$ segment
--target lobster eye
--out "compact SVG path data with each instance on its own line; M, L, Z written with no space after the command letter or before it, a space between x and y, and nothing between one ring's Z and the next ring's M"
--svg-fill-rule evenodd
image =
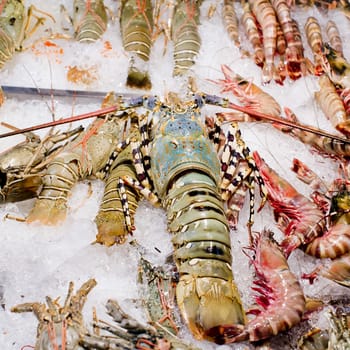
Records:
M6 185L7 180L7 176L6 172L1 172L0 170L0 188L4 187L4 185Z
M11 17L9 20L9 23L12 27L15 23L16 21L16 18L15 17Z

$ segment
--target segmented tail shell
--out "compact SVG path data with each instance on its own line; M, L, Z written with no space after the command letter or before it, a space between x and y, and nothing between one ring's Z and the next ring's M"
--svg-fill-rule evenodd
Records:
M79 42L87 42L85 43L94 42L101 38L107 27L107 15L103 0L74 0L74 10L73 21L75 30L75 34L76 38Z
M174 43L174 68L173 75L176 76L185 74L192 66L195 62L195 58L198 54L201 46L201 40L198 32L199 16L199 7L202 1L190 0L183 1L179 0L176 5L174 16L172 23L172 39Z

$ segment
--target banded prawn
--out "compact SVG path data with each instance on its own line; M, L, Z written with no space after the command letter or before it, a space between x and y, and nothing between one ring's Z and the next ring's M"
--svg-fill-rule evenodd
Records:
M350 200L349 186L347 173L344 169L342 178L337 178L332 185L327 185L323 184L321 179L305 164L298 159L294 159L292 169L297 175L299 179L307 183L311 183L314 193L311 195L314 201L325 214L327 222L327 230L321 236L316 238L308 244L305 248L306 253L319 258L329 258L334 259L350 252L350 234L348 233Z
M260 156L258 152L254 152L253 155L258 168L266 186L268 194L268 201L274 210L275 219L280 229L286 236L281 244L285 254L288 258L291 252L302 245L304 246L311 242L325 231L326 224L323 212L318 207L315 203L297 191L289 182L285 180L264 161Z
M292 169L302 181L310 184L317 189L312 196L312 201L301 194L288 182L271 169L261 157L255 151L254 158L268 190L268 201L274 209L275 218L280 228L285 233L286 237L281 244L287 257L294 249L301 247L308 254L318 258L329 258L334 259L350 252L350 241L348 221L349 195L347 188L347 181L337 179L331 187L326 189L316 174L303 163L297 159L294 159Z
M225 0L223 5L222 14L225 27L228 34L230 38L233 42L237 48L240 48L239 30L239 23L237 15L235 10L234 3L236 3L232 0Z
M248 80L236 73L227 65L221 65L221 69L225 79L221 79L213 82L221 86L221 93L230 92L239 99L239 100L244 106L256 111L259 111L265 114L277 117L281 115L281 108L278 102L269 94L265 92L259 87L251 81ZM235 121L243 121L234 113L223 113L224 119L228 121L231 115ZM249 115L245 114L242 120L249 120Z
M337 9L343 12L346 17L350 19L350 5L348 1L346 0L332 1L334 0L292 0L289 2L293 5L296 5L304 7L312 7L314 6L325 12L331 11Z
M269 83L273 78L277 83L281 81L278 73L275 66L274 62L274 58L276 50L277 28L278 24L276 16L275 11L270 1L266 0L257 0L259 1L248 0L252 11L261 27L262 32L264 40L263 41L264 53L265 59L263 67L262 78L263 83Z
M286 65L286 69L289 77L293 80L299 79L301 75L305 75L306 73L305 61L303 53L303 48L296 39L297 38L294 33L295 29L294 30L293 20L291 16L290 8L285 0L271 0L271 4L275 10L279 23L282 29L286 44L285 55Z
M321 108L321 109L334 127L336 129L348 137L350 136L349 119L342 100L335 87L327 75L322 75L319 79L320 90L315 93L315 99Z
M246 1L242 3L243 10L242 21L247 37L253 48L254 52L254 61L259 67L263 67L265 59L265 55L263 46L261 40L258 27L254 16L251 10L250 3Z
M328 38L330 45L340 56L344 57L343 50L343 46L339 30L335 22L331 20L328 20L326 26L326 30Z
M152 38L154 27L152 2L149 0L123 0L121 3L120 24L122 40L125 51L130 52L130 63L126 85L130 87L138 88L147 90L151 89L152 85L147 69L145 66L149 60L152 43Z
M319 76L323 74L322 55L323 40L321 31L321 27L318 21L314 16L308 17L304 27L307 38L308 43L313 53L314 57L314 74Z
M322 154L341 159L350 155L350 145L346 139L342 140L337 138L335 138L330 135L327 136L323 135L318 135L312 132L307 131L296 128L290 127L285 128L275 124L276 127L282 131L298 139L303 143L310 146ZM297 117L293 111L286 107L284 108L286 119L294 123L300 123Z

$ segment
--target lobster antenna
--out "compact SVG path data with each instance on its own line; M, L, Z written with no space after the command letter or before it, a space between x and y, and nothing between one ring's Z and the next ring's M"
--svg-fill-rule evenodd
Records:
M233 103L226 99L226 103L221 107L234 109L248 114L256 118L280 124L291 127L300 129L304 131L327 137L345 143L350 143L350 139L343 138L329 133L314 127L293 122L280 117L277 117L263 113L253 110L248 107L239 106ZM109 107L71 117L58 120L37 125L22 129L15 130L7 133L0 134L0 139L11 136L54 126L73 122L90 118L102 116L116 111L120 109L120 105L116 105ZM209 96L215 99L219 97L204 94L201 96Z

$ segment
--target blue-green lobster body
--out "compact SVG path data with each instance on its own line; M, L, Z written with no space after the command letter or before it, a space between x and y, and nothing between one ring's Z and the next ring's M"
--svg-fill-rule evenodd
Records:
M212 142L209 139L200 118L200 114L191 108L189 108L183 112L179 112L173 113L168 111L163 115L157 127L152 145L151 163L152 175L156 191L161 198L165 195L169 183L180 174L188 171L199 172L207 174L215 181L215 185L218 186L220 179L220 163Z
M229 325L232 332L240 332L244 326L245 318L239 294L233 278L229 223L225 215L224 202L221 197L221 165L218 154L203 122L200 112L203 100L199 97L195 102L184 103L184 108L160 106L160 119L153 131L153 138L150 145L150 168L149 175L154 185L154 189L167 213L168 225L174 247L173 255L179 275L179 280L176 290L176 299L182 315L196 338L219 341L221 328Z

